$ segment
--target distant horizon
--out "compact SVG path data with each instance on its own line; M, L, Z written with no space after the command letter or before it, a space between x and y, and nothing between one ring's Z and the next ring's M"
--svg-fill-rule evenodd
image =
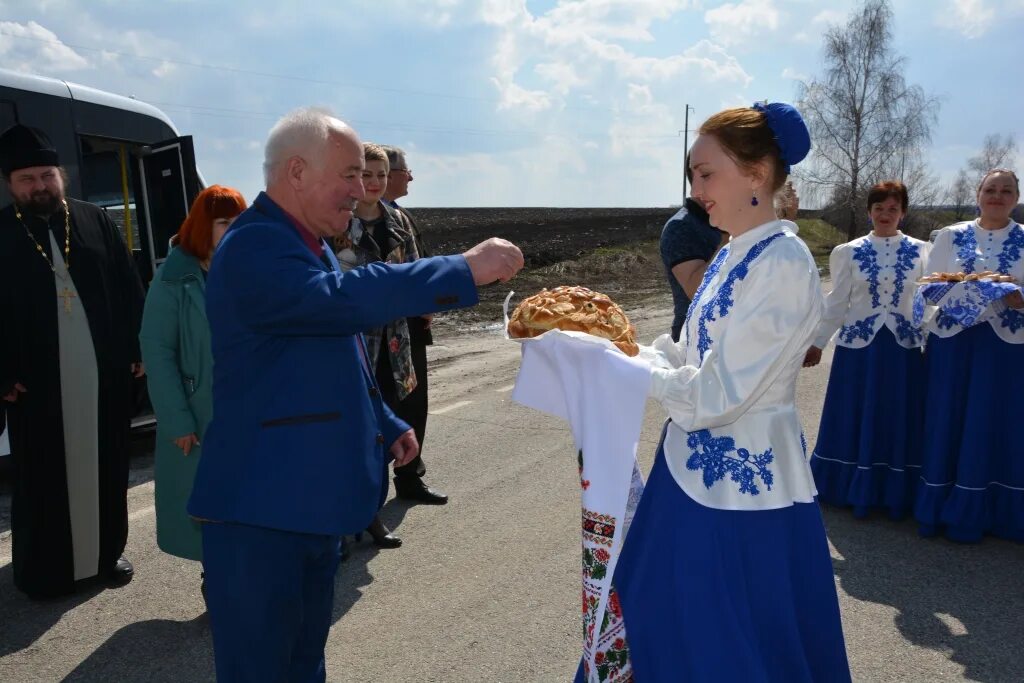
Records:
M801 82L821 74L822 37L830 26L842 25L859 2L798 0L486 0L396 0L386 3L357 0L341 4L312 0L301 9L261 0L245 4L205 3L201 13L187 10L194 0L165 3L87 3L80 0L49 0L6 7L0 26L0 52L5 68L59 78L147 102L167 113L182 134L194 136L197 162L208 182L234 186L250 199L262 188L262 151L268 130L281 115L298 106L325 105L357 129L362 139L404 147L414 178L406 204L427 207L494 207L634 208L679 206L682 191L684 140L692 144L700 123L716 111L767 99L794 102ZM1012 135L1024 142L1024 91L1012 85L1021 64L1018 33L1024 19L1024 0L893 0L893 49L906 59L904 78L942 101L925 159L943 186L948 186L989 134Z

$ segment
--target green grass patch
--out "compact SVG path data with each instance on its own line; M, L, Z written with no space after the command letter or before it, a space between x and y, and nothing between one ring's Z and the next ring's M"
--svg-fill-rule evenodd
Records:
M823 274L828 273L828 263L829 257L834 247L847 241L845 235L831 224L821 219L798 219L796 222L799 228L799 237L806 243Z

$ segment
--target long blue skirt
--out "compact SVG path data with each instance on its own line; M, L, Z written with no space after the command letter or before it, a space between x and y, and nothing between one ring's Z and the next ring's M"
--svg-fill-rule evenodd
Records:
M653 683L742 681L746 683L847 682L850 677L831 562L820 509L812 503L765 511L736 511L707 508L690 499L673 479L661 447L625 542L613 580L621 603L629 651L636 683Z
M986 534L1024 542L1024 433L1020 430L1024 416L1024 344L1009 344L999 338L989 324L981 323L946 339L931 335L927 343L928 407L925 422L923 468L915 511L922 535L929 536L943 532L949 539L961 542L977 542Z
M811 460L819 501L838 506L852 506L855 516L864 516L873 508L884 508L892 518L899 519L911 513L921 472L922 445L926 372L924 356L920 349L907 349L899 345L891 331L883 326L869 345L861 349L836 348L816 444Z

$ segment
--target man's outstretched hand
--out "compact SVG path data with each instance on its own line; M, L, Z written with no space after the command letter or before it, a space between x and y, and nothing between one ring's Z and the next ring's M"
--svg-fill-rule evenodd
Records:
M472 273L476 285L486 285L497 281L506 282L516 275L524 267L524 259L521 250L510 242L500 238L491 238L472 247L463 254L466 259Z

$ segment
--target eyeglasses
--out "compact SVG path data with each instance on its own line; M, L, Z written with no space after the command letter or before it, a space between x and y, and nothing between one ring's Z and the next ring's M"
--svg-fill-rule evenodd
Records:
M411 169L407 168L392 168L391 167L390 172L402 172L406 174L407 176L411 177L412 173Z

